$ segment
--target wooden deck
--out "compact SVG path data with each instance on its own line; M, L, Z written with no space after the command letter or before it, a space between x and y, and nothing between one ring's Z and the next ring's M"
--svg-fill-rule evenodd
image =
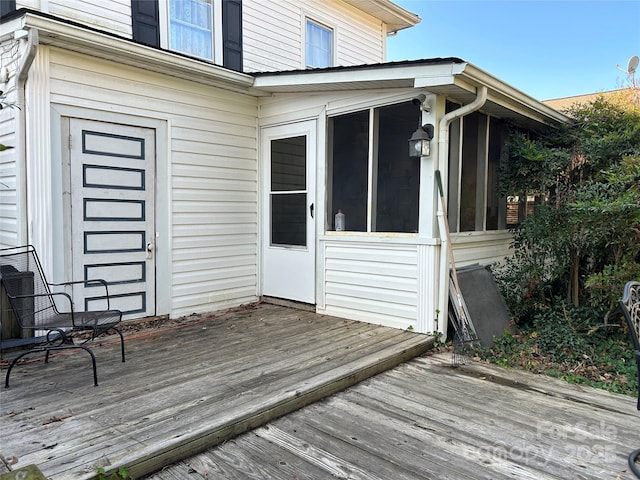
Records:
M625 480L635 478L627 467L627 454L640 446L640 417L634 398L569 384L558 380L471 361L462 367L451 368L451 355L447 353L417 358L341 392L152 475L149 480L262 479L317 479L330 478L374 480L445 479L459 480L470 479L562 479Z
M47 364L38 361L19 365L11 372L10 389L0 388L0 453L16 468L35 463L51 480L77 480L95 477L99 466L109 471L125 466L132 477L139 477L223 442L239 434L349 386L427 351L433 343L432 337L317 314L280 306L263 304L216 317L192 317L179 322L169 322L156 329L126 331L127 363L120 363L118 338L114 337L93 348L98 364L99 387L94 388L88 355L81 351L58 355ZM5 367L0 372L4 381Z

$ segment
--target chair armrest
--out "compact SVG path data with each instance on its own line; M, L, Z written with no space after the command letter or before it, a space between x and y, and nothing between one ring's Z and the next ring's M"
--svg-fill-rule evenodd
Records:
M36 294L11 295L7 293L7 296L11 299L33 298L44 297L52 297L57 295L61 295L67 298L73 307L73 303L70 295L65 292L50 292L52 293Z
M43 298L44 297L51 299L51 304L48 308L53 307L57 312L57 308L54 301L53 302L53 297L57 296L61 296L67 299L68 303L70 307L69 312L71 316L72 325L76 326L75 325L74 312L74 306L73 301L70 295L65 292L55 292L39 294L32 294L14 295L10 295L7 291L7 295L9 299ZM44 325L37 329L47 330Z
M110 299L108 289L108 283L103 279L92 279L88 280L80 280L67 282L57 283L48 283L49 286L61 286L77 284L84 284L85 286L89 286L102 285L105 290L105 297L107 302L107 306L106 310L110 310Z

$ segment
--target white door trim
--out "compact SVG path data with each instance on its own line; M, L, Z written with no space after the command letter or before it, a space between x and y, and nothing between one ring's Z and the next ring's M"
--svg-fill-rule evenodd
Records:
M261 162L262 166L261 187L261 224L261 289L262 295L270 296L308 303L315 305L317 297L315 272L316 268L316 229L318 210L316 195L316 183L317 123L314 119L282 125L261 128ZM306 241L304 245L272 244L271 217L272 198L279 197L276 191L272 196L271 183L271 147L273 141L306 137L305 146L306 173L305 190L291 189L292 195L305 195Z

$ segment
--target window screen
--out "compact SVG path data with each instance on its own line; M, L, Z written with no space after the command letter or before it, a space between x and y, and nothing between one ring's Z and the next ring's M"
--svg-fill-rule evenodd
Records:
M346 231L416 233L418 228L420 173L420 161L409 158L407 145L410 137L417 127L420 113L418 107L408 102L334 117L330 120L331 160L329 165L330 175L330 203L328 225L333 231L335 215L340 209L345 216Z

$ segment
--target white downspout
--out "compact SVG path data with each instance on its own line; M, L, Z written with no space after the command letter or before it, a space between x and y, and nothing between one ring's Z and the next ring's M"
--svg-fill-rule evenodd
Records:
M486 86L481 86L477 88L476 99L472 102L446 114L440 119L438 137L438 161L435 167L438 171L441 165L447 165L447 161L449 150L449 126L451 122L468 114L478 110L486 103L488 90ZM448 243L446 232L441 229L439 233L441 242L439 266L440 270L437 281L438 287L438 306L440 322L440 329L445 339L447 334L448 314L449 276L449 248L453 248ZM448 171L442 177L443 189L446 196L448 182ZM444 216L440 202L437 202L438 208L437 216Z
M17 192L18 206L18 216L17 235L18 245L23 245L29 242L28 214L27 207L27 189L28 185L27 176L27 146L26 123L26 84L29 70L37 53L38 45L38 31L30 28L27 39L27 48L18 65L16 72L17 117L16 128L17 158L16 157L18 178L16 188L21 190Z

